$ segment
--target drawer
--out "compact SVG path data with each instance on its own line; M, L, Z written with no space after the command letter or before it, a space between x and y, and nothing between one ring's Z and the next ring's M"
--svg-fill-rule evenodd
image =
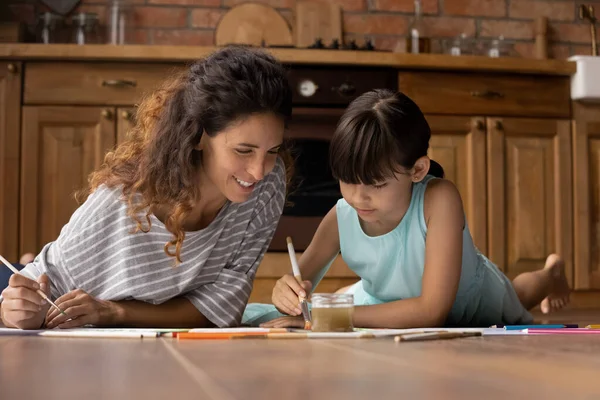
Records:
M171 75L185 68L183 65L169 64L104 63L27 63L25 71L24 92L24 104L97 105L133 105L138 103L143 95L153 90Z
M523 116L556 117L570 118L570 89L568 77L516 75L432 72L399 72L399 89L416 102L424 113L430 113L460 115Z

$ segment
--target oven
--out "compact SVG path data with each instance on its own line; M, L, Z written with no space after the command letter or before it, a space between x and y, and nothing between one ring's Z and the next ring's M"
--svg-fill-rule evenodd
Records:
M397 72L390 68L368 68L344 66L320 68L294 65L289 69L289 77L293 92L293 112L288 134L295 163L295 174L292 188L287 203L268 251L287 251L286 236L292 237L296 251L306 250L321 220L341 197L338 183L331 175L328 159L329 141L344 110L351 101L361 94L375 88L397 89Z

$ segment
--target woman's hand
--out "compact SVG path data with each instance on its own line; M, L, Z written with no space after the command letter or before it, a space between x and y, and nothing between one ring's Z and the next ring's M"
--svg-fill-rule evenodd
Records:
M286 316L284 317L280 317L264 323L259 325L264 328L298 328L302 329L305 325L305 320L301 317Z
M309 281L303 281L301 286L298 282L290 273L280 278L276 283L272 293L272 302L278 310L282 313L294 316L302 314L299 304L299 297L303 297L306 298L312 287L312 283Z
M43 274L36 281L19 274L13 274L9 280L9 286L2 292L3 300L1 307L2 319L6 326L22 329L40 329L49 306L45 300L40 295L36 290L40 289L49 296L50 283L47 275Z
M89 324L97 326L111 326L118 325L118 320L120 308L115 302L99 300L91 296L82 290L78 289L66 294L57 299L55 303L69 316L67 317L54 308L50 309L46 317L46 326L50 329L58 327L62 329L80 327Z

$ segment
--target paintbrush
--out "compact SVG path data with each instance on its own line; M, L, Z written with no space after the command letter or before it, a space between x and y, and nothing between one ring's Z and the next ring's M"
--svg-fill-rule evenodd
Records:
M432 332L418 333L413 333L400 335L394 337L394 342L407 341L420 341L429 340L450 339L468 337L478 336L482 336L482 333L477 331L475 332L459 332L437 331Z
M48 297L41 289L39 289L35 291L45 300L52 306L61 313L67 317L69 316L51 300ZM3 257L0 254L0 261L14 273L16 274L20 274L22 275L19 270L18 270L10 263Z
M294 277L299 282L297 283L302 284L302 280L301 275L297 261L291 237L287 237L286 240ZM312 323L307 301L305 297L299 296L299 302L303 317L305 322L304 329L311 330L312 328Z

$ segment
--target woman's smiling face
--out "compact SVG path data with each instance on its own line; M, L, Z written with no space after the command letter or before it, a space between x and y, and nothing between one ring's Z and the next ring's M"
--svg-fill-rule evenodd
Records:
M249 198L257 183L273 170L283 139L285 128L283 118L271 113L260 113L251 115L233 124L212 137L203 134L199 147L202 151L202 165L204 174L229 201L237 203L244 202Z

